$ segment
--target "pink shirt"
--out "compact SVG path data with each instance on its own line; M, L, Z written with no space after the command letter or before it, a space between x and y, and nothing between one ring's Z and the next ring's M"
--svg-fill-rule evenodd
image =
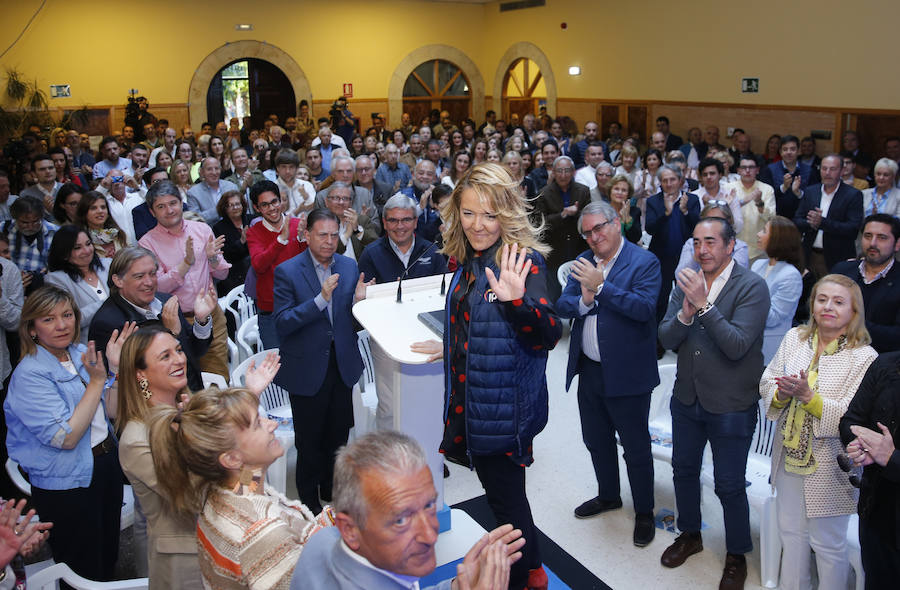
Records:
M177 233L158 224L139 240L139 244L155 253L159 262L158 281L158 291L177 295L182 312L193 312L193 306L196 296L211 285L211 278L224 279L228 274L231 265L220 255L216 267L212 268L206 256L205 249L210 238L214 238L212 230L206 223L184 220L180 229ZM193 237L193 246L195 261L183 278L178 271L178 267L185 258L185 246L188 236Z

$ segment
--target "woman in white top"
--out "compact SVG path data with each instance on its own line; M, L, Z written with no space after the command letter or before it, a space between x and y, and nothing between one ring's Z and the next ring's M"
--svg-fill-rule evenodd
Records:
M70 224L60 228L55 234L48 253L48 267L51 272L46 276L46 282L56 286L71 294L81 312L80 333L79 341L83 344L87 345L89 327L93 316L109 295L107 281L110 258L99 258L89 235L84 229Z
M770 308L765 327L763 347L764 361L767 365L773 357L785 335L790 328L802 293L803 284L801 272L803 265L802 248L798 229L792 221L782 216L777 216L770 219L758 233L757 245L760 250L766 253L767 257L756 260L751 267L752 271L765 279L770 295Z
M470 167L471 157L467 151L462 150L455 153L448 174L441 178L442 183L451 187L451 189L455 187L460 178L467 172Z
M898 172L898 163L888 158L881 158L874 167L875 187L863 190L864 217L877 213L885 213L900 218L900 189L894 187Z
M621 151L621 165L617 166L614 172L614 176L622 175L626 176L635 189L635 200L643 196L643 186L638 187L636 183L640 170L638 166L639 159L638 152L634 147L629 144L623 147Z
M635 193L634 200L634 204L640 208L642 221L646 222L646 202L648 198L660 192L661 188L658 176L659 171L663 161L662 153L659 150L653 149L648 150L643 159L645 167L636 174L634 185Z

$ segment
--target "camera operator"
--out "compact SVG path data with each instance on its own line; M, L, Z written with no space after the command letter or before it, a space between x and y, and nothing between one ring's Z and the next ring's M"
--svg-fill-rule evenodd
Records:
M339 97L332 105L329 111L329 115L331 119L331 126L335 133L343 138L344 142L349 145L351 141L353 134L357 132L357 120L349 109L345 97Z
M139 143L146 139L144 131L145 125L150 124L156 125L156 118L148 110L149 104L146 98L142 96L135 97L131 94L128 98L128 102L125 108L126 112L124 123L128 126L132 127L134 131L134 142Z

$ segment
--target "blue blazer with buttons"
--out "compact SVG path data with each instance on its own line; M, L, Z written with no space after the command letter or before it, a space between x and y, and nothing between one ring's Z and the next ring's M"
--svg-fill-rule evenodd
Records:
M607 396L618 396L647 394L660 383L657 366L656 351L657 326L656 321L656 306L661 284L660 264L656 256L626 240L595 301L596 305L587 314L597 316L597 337L603 366L604 388ZM569 342L569 358L566 377L567 390L578 371L585 317L580 316L581 284L570 275L566 286L555 307L560 317L575 318ZM588 250L577 256L593 262L593 252Z
M327 308L320 311L314 299L322 291L310 251L305 251L279 265L275 271L273 288L275 321L280 342L281 368L275 379L276 383L293 395L312 396L316 394L325 380L332 340L337 357L337 366L343 382L348 386L355 384L362 374L363 366L357 343L351 310L359 274L356 261L335 253L332 272L341 275L332 296L332 309L333 325L329 318Z

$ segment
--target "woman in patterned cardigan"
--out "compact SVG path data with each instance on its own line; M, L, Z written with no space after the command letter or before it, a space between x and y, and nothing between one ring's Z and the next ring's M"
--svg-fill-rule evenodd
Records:
M835 459L843 450L837 427L866 371L878 354L868 345L870 337L865 327L862 295L858 286L845 276L830 274L815 283L810 299L811 317L809 323L789 330L763 375L760 384L760 393L766 404L768 418L778 422L772 459L772 482L777 491L776 503L779 528L784 549L781 574L781 587L787 590L810 588L810 547L815 551L820 589L845 588L849 571L846 549L846 535L849 517L856 509L856 492Z
M150 420L150 446L156 473L167 474L159 482L161 490L173 510L187 518L200 512L196 530L200 571L206 588L247 588L255 590L288 589L295 565L305 543L314 532L334 523L329 506L317 518L302 503L289 500L264 484L265 469L285 452L274 435L276 423L258 414L258 398L248 390L234 388L223 390L211 388L194 394L181 410L171 406L157 406Z

